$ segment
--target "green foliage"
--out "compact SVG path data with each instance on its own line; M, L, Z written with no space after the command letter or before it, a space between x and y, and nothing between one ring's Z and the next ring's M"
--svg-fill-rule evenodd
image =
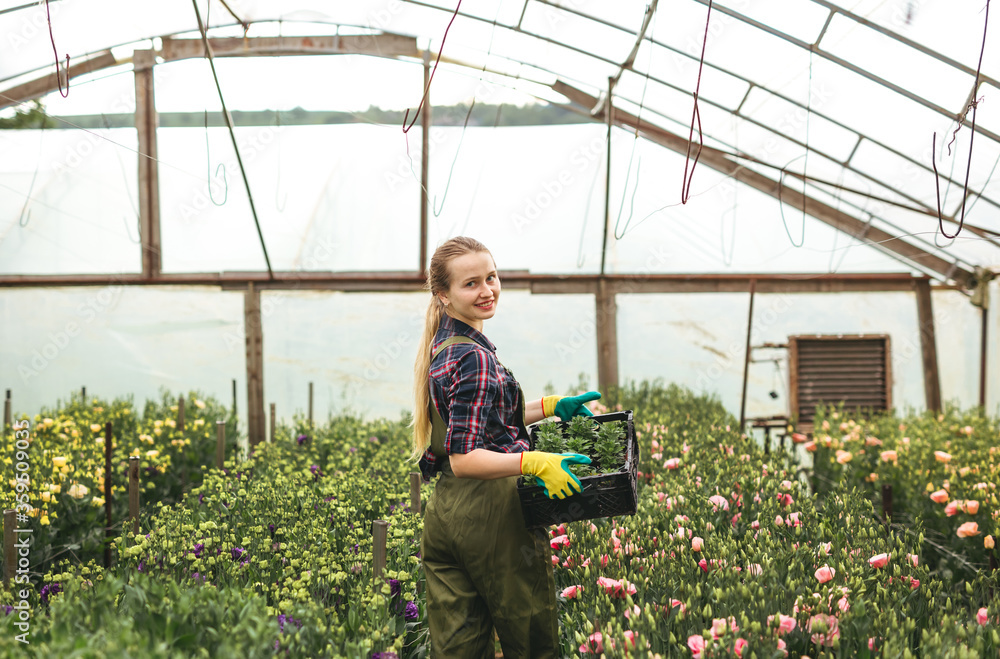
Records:
M621 421L611 421L600 424L597 430L597 438L594 444L594 453L601 467L602 473L614 473L621 470L624 465L626 429Z
M5 129L28 129L49 128L58 126L57 122L46 114L42 102L36 99L16 107L14 116L9 118L0 118L0 130Z

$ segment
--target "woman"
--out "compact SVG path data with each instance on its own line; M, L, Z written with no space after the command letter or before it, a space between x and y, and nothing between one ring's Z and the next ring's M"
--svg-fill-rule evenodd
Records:
M577 454L556 454L531 451L525 426L557 413L563 420L575 415L591 415L583 403L601 397L597 392L566 398L551 396L525 403L516 379L496 358L494 345L482 334L483 321L495 315L501 288L492 255L479 241L461 236L441 244L431 259L427 284L432 294L415 368L414 459L418 459L425 479L441 474L425 512L421 554L425 572L432 657L493 658L493 631L495 627L506 659L558 656L558 625L551 552L544 530L526 530L516 490L516 476L534 476L550 497L564 498L582 490L580 482L568 469L569 464L589 464L590 458Z

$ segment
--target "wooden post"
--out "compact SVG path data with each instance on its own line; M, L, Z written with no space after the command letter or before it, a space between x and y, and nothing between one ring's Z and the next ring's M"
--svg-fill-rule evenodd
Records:
M756 286L756 280L751 278L750 285L750 292L748 319L747 327L745 351L745 360L743 372L743 379L740 410L740 433L745 432L745 412L748 381L748 373L751 356L751 344L752 326L753 310Z
M984 415L986 411L987 369L988 345L988 306L984 306L981 310L981 341L979 395L979 405Z
M253 282L249 282L245 298L245 326L247 357L248 433L248 443L251 449L257 444L265 440L263 373L262 342L262 328L260 302L260 290L255 287Z
M885 523L890 524L893 512L893 490L891 484L882 484L882 499L883 515Z
M432 110L430 99L430 78L431 74L430 53L429 48L423 51L423 88L425 96L422 112L421 147L421 181L420 204L420 234L419 247L420 251L418 263L421 277L426 277L428 252L429 165L430 138Z
M616 294L610 290L605 279L601 278L598 282L598 287L595 299L596 330L598 358L598 387L603 393L608 394L618 385L617 317Z
M233 378L232 383L232 415L235 416L237 415L237 382L235 378Z
M4 527L3 532L3 544L4 566L5 566L3 578L4 587L8 589L15 573L16 560L15 545L16 510L12 509L4 510L3 523Z
M81 401L84 406L86 405L86 386L82 386L81 391Z
M216 421L217 433L216 462L216 468L221 469L223 468L225 453L225 422L221 421Z
M308 419L309 427L314 428L313 406L314 396L314 383L309 381L309 385L308 389L309 393L308 400Z
M104 485L105 511L106 522L105 531L104 564L105 569L109 569L111 565L112 521L112 492L113 472L112 468L113 450L113 441L112 422L108 421L105 426L105 462Z
M155 50L135 50L133 54L133 65L135 81L135 97L136 101L135 118L138 140L138 188L140 231L142 246L142 274L148 278L155 278L161 274L160 234L157 133L158 117L155 107L153 67L155 63Z
M185 423L185 404L184 397L180 396L178 400L178 414L176 424L176 429L183 432Z
M375 580L381 579L386 563L386 551L388 522L381 520L375 520L373 523L373 558L374 576Z
M410 472L411 513L416 514L421 514L421 474L418 472Z
M4 429L12 425L11 394L11 389L6 389L6 396L4 406Z
M139 533L139 510L140 506L139 473L139 457L133 456L129 456L129 502L130 516L133 521L133 537Z
M933 313L930 284L928 278L915 281L915 286L923 368L925 396L925 402L927 409L936 412L940 410L941 404L940 384L936 349L935 328Z
M276 404L271 402L270 407L270 419L269 421L270 425L269 442L274 444L275 438L275 434L276 422L275 418L276 414Z

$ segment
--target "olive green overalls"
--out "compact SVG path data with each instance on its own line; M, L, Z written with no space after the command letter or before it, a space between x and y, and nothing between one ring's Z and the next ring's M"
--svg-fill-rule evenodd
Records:
M443 470L425 510L421 555L426 577L427 601L432 658L494 659L493 631L495 627L506 659L534 659L558 656L558 623L551 550L544 529L526 530L516 489L516 477L487 480L454 477L445 448L446 425L433 403L431 450L441 462ZM470 337L452 337L442 343L432 357L453 343L475 343ZM519 392L517 418L523 427L523 392Z

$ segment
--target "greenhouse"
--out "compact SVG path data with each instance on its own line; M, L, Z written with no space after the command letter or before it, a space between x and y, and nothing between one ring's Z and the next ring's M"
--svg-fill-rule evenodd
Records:
M0 389L4 389L5 576L3 654L47 657L82 648L83 656L446 656L420 541L436 485L410 460L415 360L424 353L429 284L438 248L463 235L485 244L504 293L480 328L520 387L523 421L595 415L625 423L631 508L557 519L544 527L552 546L559 640L556 654L516 649L494 611L487 656L995 656L1000 645L995 539L1000 532L1000 172L1000 55L988 0L738 0L618 1L558 0L289 2L198 0L144 6L112 0L0 0ZM603 396L565 417L547 404L592 390ZM13 543L29 534L34 547L20 564ZM518 489L546 480L525 470Z

